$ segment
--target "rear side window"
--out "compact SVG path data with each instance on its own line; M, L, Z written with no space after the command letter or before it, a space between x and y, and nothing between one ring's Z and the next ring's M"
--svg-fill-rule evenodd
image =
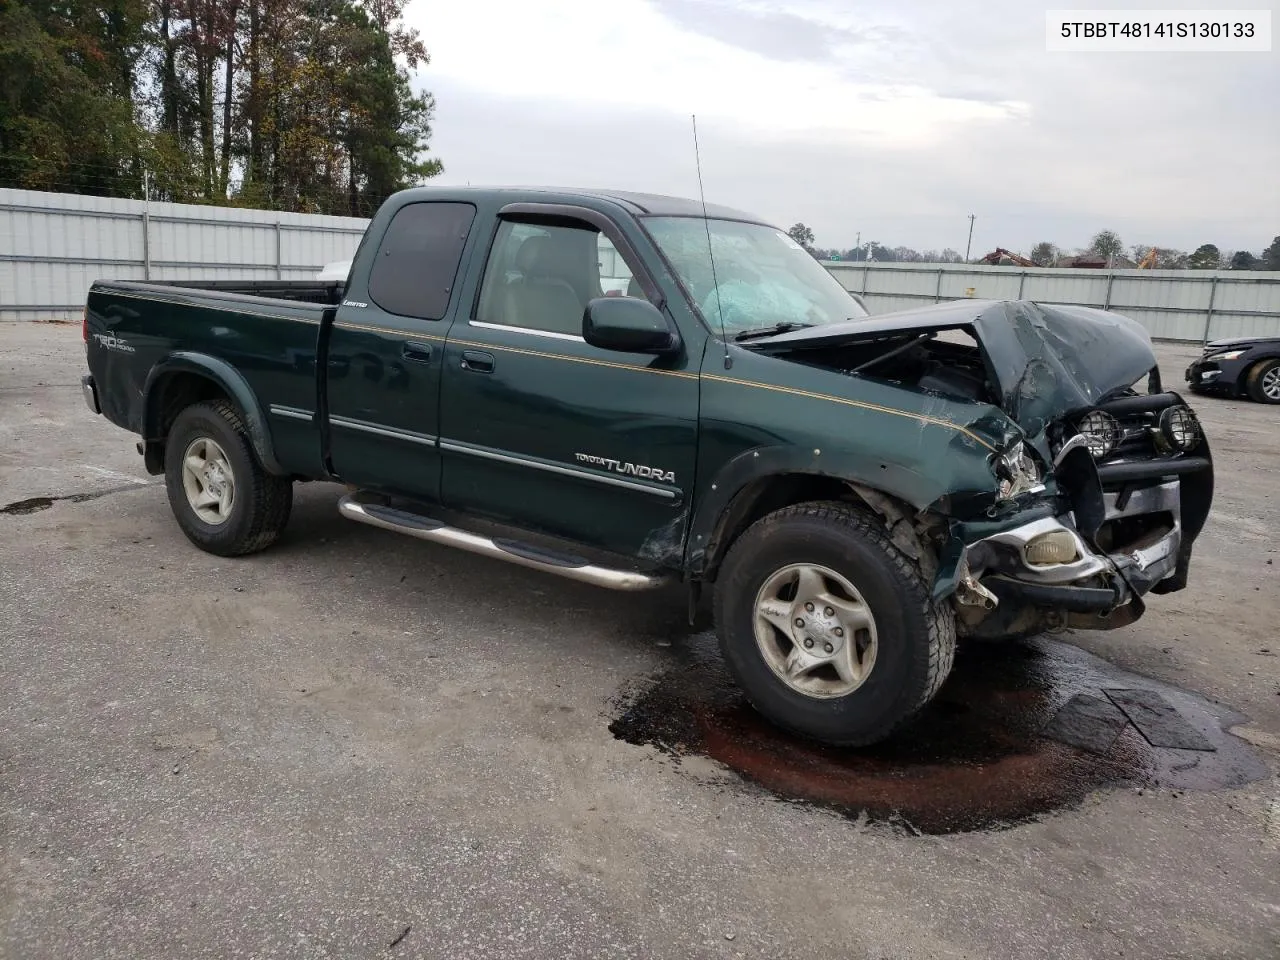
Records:
M379 307L393 314L429 320L440 320L446 314L464 246L475 215L475 207L469 203L447 202L419 202L404 206L394 216L382 240L370 273L369 292L371 298Z

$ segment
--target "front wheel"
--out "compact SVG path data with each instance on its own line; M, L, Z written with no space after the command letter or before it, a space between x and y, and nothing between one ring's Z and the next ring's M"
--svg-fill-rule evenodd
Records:
M1280 404L1280 359L1272 359L1258 363L1250 369L1246 377L1246 388L1249 395L1254 401L1261 403Z
M716 588L716 620L722 653L731 672L757 711L784 728L826 742L855 747L883 740L930 701L950 672L955 652L955 620L948 604L932 602L928 582L917 566L894 545L877 517L848 504L822 501L783 508L759 520L734 543L725 560Z
M237 556L261 550L273 543L285 528L291 511L292 485L289 479L269 474L257 460L238 409L228 401L219 400L194 404L178 414L168 435L165 452L165 480L170 506L183 533L202 550L222 556Z

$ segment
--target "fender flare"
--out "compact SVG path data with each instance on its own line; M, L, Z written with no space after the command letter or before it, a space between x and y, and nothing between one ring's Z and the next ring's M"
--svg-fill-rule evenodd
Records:
M787 475L829 479L848 485L852 493L859 486L885 492L919 510L925 508L947 492L937 481L893 463L871 460L841 451L828 452L789 445L756 447L743 451L723 464L704 486L705 492L695 508L686 543L686 569L696 578L715 568L724 553L723 528L738 497L752 484L767 478Z
M243 415L250 442L260 462L269 473L282 476L286 475L276 459L266 419L255 394L244 376L226 361L206 354L187 351L171 353L153 366L148 375L144 388L143 438L148 448L166 438L158 436L160 410L155 398L158 394L157 386L170 375L181 373L197 375L214 383L226 393Z

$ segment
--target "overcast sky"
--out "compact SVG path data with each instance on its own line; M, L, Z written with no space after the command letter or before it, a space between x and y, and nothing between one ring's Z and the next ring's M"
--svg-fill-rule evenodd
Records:
M1074 6L1067 2L914 0L411 0L405 17L420 30L433 60L416 79L438 99L432 150L446 165L439 183L538 184L602 187L698 196L689 115L697 113L707 199L751 210L784 227L801 220L814 229L818 246L851 247L857 235L892 246L964 250L970 212L975 214L974 255L1000 246L1026 252L1038 239L1078 248L1101 227L1116 229L1126 244L1149 243L1191 249L1205 242L1257 252L1280 233L1280 54L1070 54L1045 52L1045 8ZM1074 7L1177 7L1179 3L1094 0ZM1273 0L1238 3L1238 7L1274 8Z

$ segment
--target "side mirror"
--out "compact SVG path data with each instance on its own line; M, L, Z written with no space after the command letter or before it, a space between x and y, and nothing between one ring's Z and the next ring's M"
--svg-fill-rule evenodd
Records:
M671 330L663 314L647 300L627 297L604 297L590 300L583 317L583 337L588 344L602 349L624 352L662 354L673 352L680 347L679 339Z

